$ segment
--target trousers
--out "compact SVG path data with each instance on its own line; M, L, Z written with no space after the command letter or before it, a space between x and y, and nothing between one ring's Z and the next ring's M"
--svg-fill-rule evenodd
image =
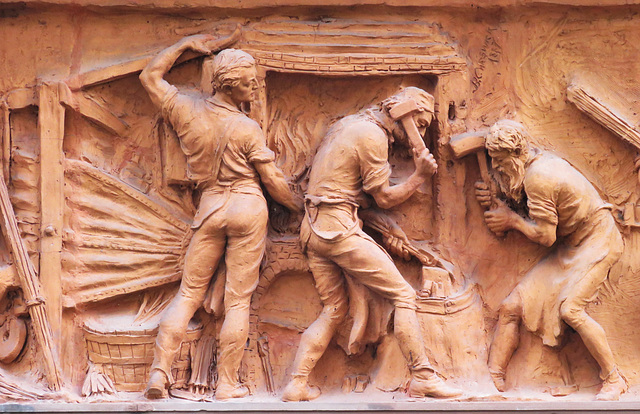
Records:
M313 233L306 217L302 222L301 240L308 240L306 248L310 268L314 277L316 288L323 303L323 309L319 317L303 334L294 363L293 375L305 377L309 375L326 349L337 328L344 320L348 311L349 300L347 294L343 272L357 280L365 286L391 301L395 305L394 330L404 356L412 372L434 371L427 357L420 327L416 313L416 292L402 276L388 254L372 239L360 229L353 234L334 242L324 240Z
M224 302L225 316L220 335L220 354L218 362L218 382L234 385L238 383L238 373L249 331L250 299L258 284L260 264L264 255L267 227L268 213L265 199L262 195L238 193L230 193L218 209L203 220L202 225L195 231L186 253L183 275L178 293L164 312L160 323L151 370L162 370L172 384L171 366L186 333L188 323L198 308L202 305L211 280L221 258L224 253L227 272Z

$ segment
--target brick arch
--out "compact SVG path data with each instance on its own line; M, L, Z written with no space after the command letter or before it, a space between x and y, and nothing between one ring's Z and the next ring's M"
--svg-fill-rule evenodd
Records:
M297 237L289 237L287 238L270 240L268 244L266 253L265 264L261 270L260 279L258 286L252 298L252 315L257 312L260 301L271 285L281 274L291 271L310 272L306 257L303 252Z
M291 271L310 272L307 262L307 258L302 251L298 237L289 237L278 239L269 239L266 251L265 264L261 270L259 283L252 297L250 315L249 346L247 349L248 366L261 367L260 358L257 351L257 342L261 334L258 329L259 317L258 313L260 309L262 299L279 276ZM247 372L249 384L254 384L259 388L264 389L266 381L262 372L258 369Z

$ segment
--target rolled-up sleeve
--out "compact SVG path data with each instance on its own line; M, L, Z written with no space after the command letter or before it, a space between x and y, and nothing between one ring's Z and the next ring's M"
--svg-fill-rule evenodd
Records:
M363 190L368 193L388 183L389 178L391 174L391 168L388 162L388 144L385 136L382 140L373 138L362 140L363 145L358 148L358 153L360 164L360 171L362 179Z
M250 163L263 163L275 161L275 153L267 147L266 139L259 125L251 120L243 125L245 135L244 144L245 156Z
M554 182L542 180L529 180L525 185L527 197L527 204L529 211L529 216L536 221L541 220L557 225L558 223L558 218L557 203L555 199L555 187Z
M194 124L193 121L197 116L198 112L196 106L196 101L193 97L179 93L178 89L172 85L164 96L162 100L161 112L164 119L169 122L176 132L180 134L192 128Z

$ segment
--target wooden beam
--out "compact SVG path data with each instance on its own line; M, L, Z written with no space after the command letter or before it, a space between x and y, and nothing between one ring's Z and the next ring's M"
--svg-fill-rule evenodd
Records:
M72 90L78 90L86 87L93 86L119 79L141 71L149 63L153 56L145 56L140 58L90 70L71 77L66 82Z
M6 98L7 103L10 110L22 109L31 106L38 106L37 88L21 88L12 90L7 93Z
M630 110L632 106L623 97L611 93L614 89L604 87L601 80L594 80L590 82L575 80L568 85L567 92L567 97L568 101L576 105L577 108L598 123L633 146L640 151L640 129L637 124L637 119Z
M378 6L382 4L393 7L414 7L431 8L438 7L470 9L474 10L479 9L503 7L520 7L554 5L559 5L577 7L595 7L616 6L625 7L640 4L640 0L485 0L479 1L475 0L386 0L382 2L378 0L250 0L243 1L233 0L135 0L2 0L5 4L18 3L25 3L34 7L45 5L69 5L77 7L106 8L112 7L119 9L139 10L150 11L167 10L173 12L177 10L196 10L200 12L204 10L229 9L237 9L242 10L262 8L291 7L301 6L306 7L338 7L343 8L355 6Z
M62 311L61 268L62 235L63 225L64 199L63 141L64 131L65 109L60 103L60 83L42 83L39 88L39 109L38 128L40 139L40 193L41 215L40 261L40 280L44 291L47 295L47 307L54 343L57 349L62 349L61 338Z
M5 99L0 104L0 110L2 118L2 173L6 183L10 182L11 142L11 132L10 109Z
M157 52L150 55L146 55L132 60L121 62L115 64L100 68L93 69L79 74L70 78L66 81L67 85L73 90L77 90L91 86L97 85L119 79L142 71L146 66L157 54ZM234 31L228 37L219 39L213 46L214 52L230 46L236 42L240 37L241 31L241 26L237 25ZM182 54L174 64L177 65L205 55L189 50Z
M108 109L83 93L81 92L72 92L65 83L60 83L60 102L69 108L74 110L110 132L121 137L125 137L129 129L129 125Z
M72 90L77 90L91 86L113 81L142 71L147 65L157 54L157 52L150 55L142 56L138 58L100 68L93 69L79 74L68 79L66 82ZM242 27L238 24L229 36L215 40L211 45L213 52L229 47L240 39ZM178 65L185 62L204 56L204 54L188 50L181 55L174 65Z

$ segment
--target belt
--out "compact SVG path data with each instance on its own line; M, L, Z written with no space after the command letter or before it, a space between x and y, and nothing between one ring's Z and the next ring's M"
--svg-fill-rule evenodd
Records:
M317 237L326 242L335 243L340 241L356 233L359 229L359 222L357 215L358 204L350 200L338 197L305 195L305 208L307 220L311 230ZM322 204L335 205L346 204L350 206L352 210L353 221L348 229L337 231L330 231L318 230L314 225L318 216L318 206Z

